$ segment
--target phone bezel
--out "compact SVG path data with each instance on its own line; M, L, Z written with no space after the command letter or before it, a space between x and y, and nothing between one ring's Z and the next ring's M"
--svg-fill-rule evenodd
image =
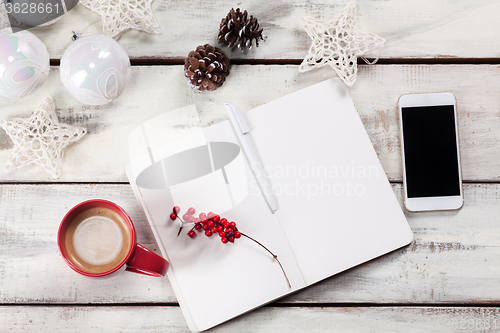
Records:
M407 210L413 212L424 211L447 210L455 210L460 209L463 205L463 193L459 138L457 113L455 96L451 93L429 93L425 94L406 94L399 97L398 102L399 118L400 136L403 177L404 204ZM457 156L459 172L460 191L460 195L456 196L424 197L408 198L407 191L406 166L404 154L403 126L402 119L402 108L407 107L439 106L440 105L453 105L454 111L456 139L457 151Z

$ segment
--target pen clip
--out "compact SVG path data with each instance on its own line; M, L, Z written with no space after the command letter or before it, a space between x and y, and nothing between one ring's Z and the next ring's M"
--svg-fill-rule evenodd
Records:
M233 124L238 124L239 128L240 129L242 134L245 134L251 131L246 120L244 116L239 109L234 103L229 102L225 102L224 105L225 105Z

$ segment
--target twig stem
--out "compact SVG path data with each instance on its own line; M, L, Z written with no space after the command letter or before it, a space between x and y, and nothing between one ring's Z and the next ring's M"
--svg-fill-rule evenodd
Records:
M177 237L179 236L183 228L183 225L181 224L181 225L178 232ZM180 220L181 222L182 223L184 222L176 213L176 218Z
M289 288L291 288L291 285L289 280L281 263L278 258L278 256L273 253L265 246L258 241L247 235L243 233L240 234L245 237L255 242L262 247L273 256L273 257L278 263L287 281Z

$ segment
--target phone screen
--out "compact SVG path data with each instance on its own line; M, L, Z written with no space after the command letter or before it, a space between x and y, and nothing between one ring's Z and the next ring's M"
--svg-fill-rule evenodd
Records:
M458 150L456 139L457 135L455 125L455 114L453 105L439 105L441 106L402 107L402 118L406 180L407 198L447 196L460 196L460 184Z

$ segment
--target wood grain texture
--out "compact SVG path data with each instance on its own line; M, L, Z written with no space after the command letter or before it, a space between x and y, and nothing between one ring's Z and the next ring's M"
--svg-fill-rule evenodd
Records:
M500 302L500 223L500 184L465 184L465 205L461 210L453 212L407 213L407 218L415 234L415 241L411 245L331 278L281 300L282 304L330 304L334 303L407 304L476 304ZM59 255L56 238L58 226L66 211L78 202L91 198L102 198L114 201L123 207L133 219L138 231L138 240L153 249L153 240L129 185L1 185L0 190L0 240L0 304L61 303L110 303L114 304L131 303L175 303L176 299L167 279L148 277L126 272L119 276L96 280L80 276L67 267ZM400 184L393 184L393 188L401 203L402 188Z
M498 332L500 328L500 308L464 307L452 307L448 308L436 307L377 307L373 308L341 307L337 308L327 307L316 307L312 308L302 307L271 307L267 306L213 328L209 332L348 332L372 333L401 332L410 333L421 332ZM3 332L12 331L23 331L44 333L63 332L145 332L173 332L178 333L189 332L178 307L149 306L121 307L112 306L100 307L79 306L75 307L64 306L44 307L10 307L0 306L0 328Z
M77 102L62 88L57 67L52 68L48 80L38 93L22 100L0 99L1 118L29 117L47 94L55 97L60 121L88 128L89 134L80 142L69 147L63 160L63 176L59 182L87 182L92 184L57 184L39 167L31 166L8 175L1 170L12 150L12 142L0 127L0 324L0 332L189 332L168 280L127 273L99 280L82 277L67 267L59 255L56 236L60 220L74 204L90 198L104 198L120 204L135 221L139 242L154 250L154 241L129 186L121 184L93 184L97 182L127 182L123 169L128 160L127 142L130 131L144 121L166 112L195 103L204 126L228 119L221 103L230 100L237 103L245 111L336 75L330 67L300 75L296 66L232 66L232 73L224 87L210 94L195 94L186 83L181 66L154 66L134 67L132 78L123 96L105 107L86 107ZM405 213L415 234L415 242L404 248L345 272L211 330L217 332L431 332L455 331L500 332L500 308L479 306L500 304L500 184L473 184L464 185L465 205L459 212ZM378 65L359 67L359 78L350 93L385 170L391 181L402 181L396 103L400 94L449 91L457 95L463 178L469 182L500 182L500 65ZM153 0L153 10L162 30L161 36L135 31L125 32L119 42L138 65L177 63L199 44L215 43L220 21L232 7L246 9L259 20L269 40L249 52L226 51L229 57L242 63L284 63L304 59L311 42L299 22L303 15L332 20L350 0L332 1L285 0L269 1L179 1ZM359 29L379 35L388 40L380 56L387 64L395 61L462 62L498 62L500 58L499 20L500 4L494 0L460 1L358 0ZM54 25L31 30L47 44L51 58L57 61L71 44L71 30L101 31L100 16L79 5ZM393 184L394 191L402 203L402 184ZM335 307L349 302L353 307ZM88 303L100 304L96 306L81 306Z
M234 2L228 0L216 1L178 1L154 0L153 10L162 30L162 35L150 35L143 32L131 31L125 32L119 41L133 59L176 59L183 58L198 45L207 43L216 44L220 21L233 6L248 10L250 14L256 16L269 39L251 52L227 51L231 58L248 59L303 59L312 42L300 25L300 18L305 15L316 17L327 20L333 20L350 0L330 1L283 0L273 1L258 0ZM500 8L500 4L494 0L481 0L464 2L423 0L416 2L400 0L377 1L362 0L358 2L358 21L360 30L377 34L387 40L386 46L381 54L381 58L500 58L500 41L497 37L497 33L500 29L500 22L497 18ZM79 5L58 22L49 26L36 28L32 31L45 42L53 59L60 59L66 49L71 43L71 30L80 30L95 21L87 30L102 32L100 16Z
M171 288L166 278L153 278L126 272L121 276L102 279L87 278L72 271L63 261L57 248L57 233L61 220L69 209L81 201L93 198L101 198L113 201L125 209L135 223L138 242L154 250L154 240L143 218L130 186L94 185L71 185L55 186L33 185L8 185L0 187L1 207L0 237L1 241L0 260L0 283L0 303L53 303L74 302L78 303L97 302L110 302L114 303L129 302L175 302Z
M329 78L335 75L329 67L299 75L297 66L257 65L232 66L232 72L225 85L216 91L202 94L196 93L186 84L182 66L166 66L134 67L132 78L121 97L107 105L96 107L84 106L70 96L60 82L58 68L53 68L44 86L34 95L21 100L2 99L2 118L29 117L47 94L55 98L59 118L63 122L87 128L89 134L77 143L68 147L63 162L63 175L60 181L95 182L127 182L124 169L128 161L128 137L131 131L143 122L161 114L191 104L196 104L203 125L207 126L227 119L227 114L221 103L228 101L236 102L244 112L270 101ZM500 65L384 65L380 66L361 66L357 83L350 90L355 105L369 134L376 151L389 178L394 181L402 181L401 169L397 101L400 95L406 93L437 92L447 91L456 94L459 114L459 128L463 178L467 181L498 181L500 177L500 89ZM0 179L13 182L52 181L48 174L38 166L30 166L9 174L0 169ZM12 142L0 128L0 166L4 165L12 151Z

